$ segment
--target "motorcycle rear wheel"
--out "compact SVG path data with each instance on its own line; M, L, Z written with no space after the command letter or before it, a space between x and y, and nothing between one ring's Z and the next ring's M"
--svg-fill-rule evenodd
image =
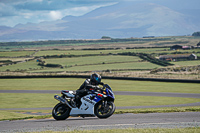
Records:
M53 108L52 113L52 117L53 115L54 119L59 120L64 120L68 118L71 110L67 105L60 103L59 103Z
M101 102L96 105L94 112L97 117L101 119L104 119L109 117L114 113L115 109L116 108L114 103L110 101L109 102L108 100L107 105L106 107L103 107Z

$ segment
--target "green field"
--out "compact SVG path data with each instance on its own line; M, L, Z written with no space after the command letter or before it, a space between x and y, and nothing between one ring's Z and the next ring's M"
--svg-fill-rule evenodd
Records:
M134 62L132 63L124 63L114 64L110 64L94 65L86 66L78 67L80 66L73 67L66 69L69 71L81 71L79 70L86 71L92 71L105 70L120 69L151 69L159 67L160 66L147 62Z
M35 53L35 51L11 51L7 52L0 52L0 57L16 57L25 56L29 56Z
M173 64L181 66L188 66L195 65L193 66L197 65L200 65L200 60L196 61L195 60L193 61L183 61L173 62Z
M137 48L135 49L124 49L108 50L43 50L38 52L33 56L39 56L56 55L81 55L98 54L107 54L111 53L114 54L128 52L140 53L153 54L157 55L161 53L164 54L172 54L176 52L187 53L193 53L198 55L200 51L200 49L185 50L171 51L170 48ZM0 52L0 53L4 53L5 52ZM21 52L17 52L15 53L19 53ZM9 53L8 51L7 53Z
M14 61L23 61L26 57L31 55L31 58L35 58L35 60L24 62L17 64L12 62L12 65L8 65L0 67L0 72L15 72L46 73L50 72L56 73L65 72L70 73L72 72L79 73L96 71L100 72L108 71L107 75L123 75L123 73L131 73L125 75L134 76L138 76L133 73L138 72L146 71L146 73L140 76L146 77L147 76L152 77L156 77L159 75L149 75L151 70L163 67L163 66L152 61L146 60L139 58L140 54L147 54L157 59L160 55L167 54L188 54L195 53L198 57L200 53L200 49L183 50L171 51L169 47L163 47L159 48L152 45L165 46L164 43L172 45L170 41L175 41L175 44L179 42L191 42L193 45L198 39L191 38L187 37L174 37L169 41L163 40L159 38L150 39L150 43L148 39L141 39L147 42L147 46L138 48L129 46L133 46L132 41L126 42L106 43L98 43L92 44L92 48L97 49L99 48L101 50L84 50L74 48L70 50L69 49L63 50L58 49L28 51L25 50L21 51L0 52L0 65L3 65L3 61L7 60ZM161 78L172 77L178 79L180 74L182 78L199 79L198 72L197 70L191 74L187 74L190 76L185 76L181 73L177 73L172 76L164 74L158 76ZM187 66L195 66L199 65L199 60L192 61L185 61L171 62L169 63L174 64L174 67ZM124 48L117 47L112 49L108 50L106 45L118 46L122 45ZM44 62L45 62L42 66L38 65L37 59L39 58ZM79 44L87 46L82 48L90 48L89 45L85 45L84 43ZM53 65L60 66L58 67L49 67L48 64ZM127 53L134 53L134 55L130 55ZM16 58L10 58L14 56ZM115 73L109 73L110 71ZM77 44L73 44L74 46ZM124 55L120 55L123 53Z
M63 66L67 66L74 65L72 66L79 65L83 65L96 64L100 64L105 63L105 64L109 63L113 63L128 62L137 62L142 59L138 58L140 57L134 56L91 56L87 57L82 57L66 58L61 58L55 59L57 58L49 59L45 59L43 60L47 63L54 64L59 64Z
M56 55L80 55L97 54L107 54L111 53L114 54L126 52L144 53L153 53L157 51L157 52L162 51L162 52L170 49L168 48L142 48L140 49L124 49L108 50L43 50L36 53L35 56L39 56Z
M107 54L111 51L109 50L45 50L47 51L43 50L45 51L40 51L35 54L35 56L40 56L55 55L80 55L95 54L101 54L103 52L105 54Z
M141 81L120 80L114 80L102 79L103 82L108 84L112 87L113 91L129 91L150 92L163 92L182 93L200 93L199 83L179 83L161 82ZM86 79L68 78L31 78L29 79L0 79L0 90L77 90L84 81Z
M137 69L135 70L139 69L142 70L142 69L146 70L146 69L150 70L151 69L157 68L160 66L147 62L134 62L132 63L119 63L107 64L95 65L80 66L76 66L65 68L50 68L38 70L32 70L29 72L58 72L69 71L80 72L89 71L89 72L96 71L109 70L113 70L117 71L114 69L134 69L132 70Z
M41 65L40 67L37 62L34 60L35 61L30 61L22 63L15 64L2 67L0 67L0 71L9 71L7 70L12 71L24 71L41 69Z
M141 60L139 57L135 56L124 56L114 55L116 56L111 55L109 56L93 56L83 57L63 58L59 58L45 59L41 60L46 62L44 63L51 64L58 64L63 66L65 68L57 68L43 67L38 65L38 61L37 63L36 60L30 61L23 63L15 64L7 66L1 67L0 66L0 71L18 71L43 72L66 71L93 71L98 70L119 69L152 69L160 67L159 65L153 64L149 62L140 62Z
M13 71L42 72L46 72L67 71L98 71L105 70L124 69L124 70L129 69L135 70L140 69L149 70L161 67L163 67L149 62L141 62L141 60L143 60L136 56L121 56L117 55L115 56L109 55L111 56L92 56L84 57L64 58L60 58L44 59L42 60L46 62L44 63L53 64L59 64L63 66L63 69L59 68L43 67L38 65L38 61L37 63L36 60L34 60L22 63L14 64L6 66L0 67L0 71ZM196 60L198 61L187 61L171 62L171 63L176 65L183 66L190 65L188 66L195 65L199 65L200 61ZM7 60L4 58L2 58L2 60ZM23 59L21 58L21 60L25 60ZM17 60L16 58L13 59ZM20 60L20 58L17 59Z

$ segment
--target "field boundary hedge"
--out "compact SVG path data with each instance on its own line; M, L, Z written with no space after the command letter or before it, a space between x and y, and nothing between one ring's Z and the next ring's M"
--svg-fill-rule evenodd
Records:
M200 83L200 80L195 80L179 79L167 79L151 78L146 78L130 77L116 77L106 76L102 76L102 79L107 79L122 80L131 80L146 81L164 82L173 82L188 83ZM0 79L9 79L24 78L88 78L91 76L81 75L29 75L31 76L27 75L29 76L0 76Z

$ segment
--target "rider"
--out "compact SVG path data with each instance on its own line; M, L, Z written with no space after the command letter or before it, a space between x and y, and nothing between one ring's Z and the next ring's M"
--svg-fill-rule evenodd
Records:
M99 84L103 85L103 83L101 81L101 76L99 74L95 73L91 75L90 78L91 79L86 79L84 82L76 92L75 100L76 102L76 106L79 107L80 107L81 103L80 99L84 96L87 95L90 89L95 89L100 87L98 86Z

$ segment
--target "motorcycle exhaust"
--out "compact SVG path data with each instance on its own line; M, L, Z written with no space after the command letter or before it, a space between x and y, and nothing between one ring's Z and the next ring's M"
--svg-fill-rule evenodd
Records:
M57 95L55 95L54 98L62 103L67 105L68 107L72 108L71 104L70 106L69 104L66 100L61 97Z

